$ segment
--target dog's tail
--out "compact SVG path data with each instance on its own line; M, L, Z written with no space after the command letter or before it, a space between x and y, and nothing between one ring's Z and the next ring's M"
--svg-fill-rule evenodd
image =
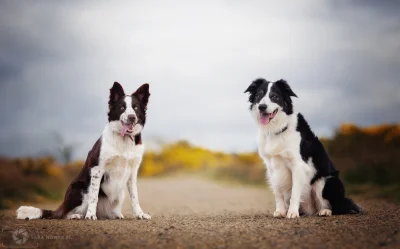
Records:
M335 214L339 215L342 214L356 214L363 213L363 211L361 207L355 203L352 199L344 197L344 198L341 199L339 203L337 203L334 205L332 205L332 213Z
M364 213L361 207L355 203L352 199L345 197L345 190L343 184L337 176L327 179L323 191L323 197L329 201L331 205L332 209L332 213L337 215L346 214L355 214Z
M53 211L49 210L45 210L30 206L22 206L18 208L16 212L17 214L17 219L44 219L52 217Z
M35 208L37 207L27 206L22 206L18 208L16 212L17 214L17 219L24 219L28 220L33 219L61 219L64 215L63 209L63 205L61 205L58 209L54 211L50 210Z

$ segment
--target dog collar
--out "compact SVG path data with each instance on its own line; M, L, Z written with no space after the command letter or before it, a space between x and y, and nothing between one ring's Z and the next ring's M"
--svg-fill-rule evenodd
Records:
M286 131L288 129L288 125L286 125L286 126L279 131L280 132L275 133L275 135L279 135Z

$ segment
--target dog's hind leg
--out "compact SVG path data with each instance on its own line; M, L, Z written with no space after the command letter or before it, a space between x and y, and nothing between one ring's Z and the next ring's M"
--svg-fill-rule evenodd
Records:
M332 212L334 215L339 214L357 214L363 212L360 206L359 206L350 199L345 197L345 189L343 184L337 176L332 176L324 179L324 185L322 191L322 197L326 200L328 200L331 207Z
M84 217L80 214L74 213L76 214L69 214L67 215L67 219L78 220L83 218Z
M300 206L300 215L313 215L316 213L315 206L315 197L312 190L310 188L310 191L309 191L303 195L302 200Z
M325 178L324 178L317 180L313 185L313 190L315 193L315 201L319 216L331 216L332 214L332 209L330 204L329 201L323 198L323 194L322 193L325 186Z

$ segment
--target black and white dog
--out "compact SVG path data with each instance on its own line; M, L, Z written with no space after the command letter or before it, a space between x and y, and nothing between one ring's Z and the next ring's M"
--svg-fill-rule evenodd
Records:
M34 207L22 206L17 211L17 219L37 219L41 218L56 219L80 219L84 218L93 220L100 219L120 219L124 217L121 212L125 194L125 185L128 188L135 217L141 219L151 219L150 215L143 212L139 204L137 185L137 176L144 152L144 145L142 144L141 133L146 121L146 110L150 94L148 84L144 84L131 95L126 95L121 85L116 81L110 90L108 120L101 136L88 154L85 164L80 173L68 187L63 203L55 211L43 210Z
M258 125L258 146L259 154L266 164L268 180L275 196L276 204L276 210L272 216L294 218L299 217L299 213L307 215L317 214L321 216L329 216L333 214L347 214L360 213L362 209L351 200L345 197L344 187L338 176L338 172L334 167L321 143L311 130L303 115L294 111L291 97L297 97L285 80L271 82L261 79L257 79L244 91L250 93L249 99L251 112Z

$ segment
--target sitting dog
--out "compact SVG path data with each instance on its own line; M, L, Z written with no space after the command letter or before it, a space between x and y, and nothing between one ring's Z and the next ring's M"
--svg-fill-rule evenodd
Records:
M250 93L249 100L251 113L258 125L258 148L259 154L266 164L268 180L275 196L276 204L276 210L272 216L277 217L298 218L299 214L310 215L317 214L321 216L330 216L334 214L352 214L361 212L361 208L350 199L346 198L344 187L338 176L338 172L334 167L320 141L311 130L303 115L294 111L291 97L297 97L286 81L282 80L271 82L261 79L257 79L244 91Z
M125 186L128 186L134 217L141 219L151 219L150 215L143 212L139 204L137 185L137 176L144 152L144 145L142 144L141 133L145 123L147 106L150 94L148 84L144 84L131 95L126 95L121 85L116 81L110 90L108 120L101 136L88 154L86 161L79 175L72 182L67 189L63 203L54 211L46 210L22 205L17 211L17 219L80 219L84 218L93 220L100 219L120 219L124 217L121 212L125 194Z

